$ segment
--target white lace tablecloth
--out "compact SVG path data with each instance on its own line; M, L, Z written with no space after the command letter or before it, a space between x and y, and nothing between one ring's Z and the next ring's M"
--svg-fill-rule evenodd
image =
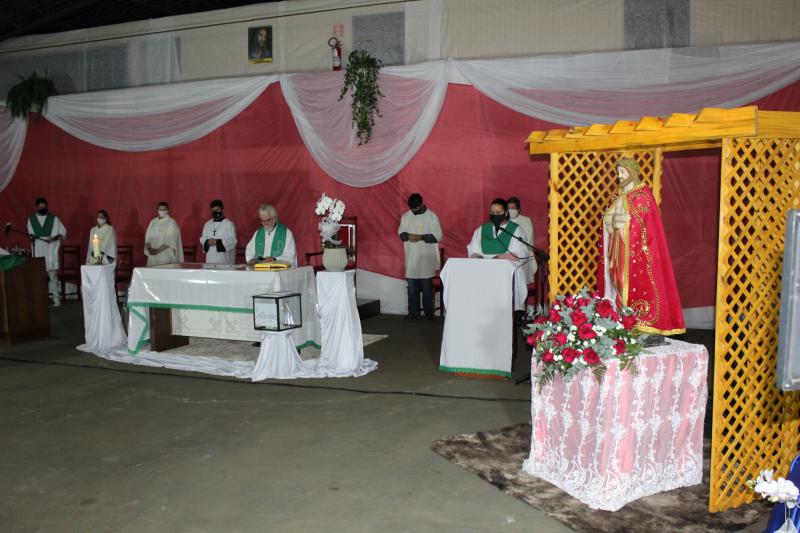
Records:
M626 371L620 371L616 362L610 364L601 385L585 370L567 384L559 377L540 389L533 378L532 394L532 441L530 454L522 469L555 485L592 508L614 511L639 498L663 491L700 483L702 478L703 426L707 397L708 354L704 346L671 340L668 345L651 349L639 358L637 377Z

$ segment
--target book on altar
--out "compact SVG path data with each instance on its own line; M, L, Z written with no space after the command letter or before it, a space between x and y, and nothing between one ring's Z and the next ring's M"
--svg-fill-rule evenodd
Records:
M259 271L270 271L285 270L291 267L289 263L278 261L268 262L256 263L253 267L254 270Z

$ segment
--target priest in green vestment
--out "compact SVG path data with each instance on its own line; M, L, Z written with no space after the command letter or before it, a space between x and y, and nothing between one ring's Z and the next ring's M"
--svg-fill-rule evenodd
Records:
M53 299L54 306L59 306L61 302L60 284L58 279L60 242L66 237L66 229L58 217L48 211L48 201L44 198L37 198L36 203L36 212L30 215L27 224L28 232L31 238L33 257L44 257L49 280L49 292Z
M259 209L259 217L261 225L246 246L245 256L248 264L253 265L257 263L277 261L284 262L293 266L297 266L295 241L291 230L278 220L277 210L272 205L262 205Z
M527 261L530 254L528 249L518 238L525 239L524 231L517 224L509 219L507 201L498 197L490 205L489 221L483 224L476 229L470 242L467 247L467 255L471 258L498 259L509 260L517 266L514 277L514 311L524 310L527 296L527 287L523 265Z

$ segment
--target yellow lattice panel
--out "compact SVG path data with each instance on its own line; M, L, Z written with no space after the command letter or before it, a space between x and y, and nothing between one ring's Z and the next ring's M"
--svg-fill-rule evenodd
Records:
M782 262L787 209L800 207L800 139L724 138L722 146L715 366L714 370L713 429L709 509L713 512L725 510L753 500L755 495L744 482L757 476L760 469L776 467L780 475L786 475L791 461L800 447L800 393L783 393L776 388L775 378Z
M605 152L572 152L551 154L549 199L550 207L549 233L550 237L549 292L551 300L555 295L574 293L584 287L597 288L598 253L602 216L613 200L618 190L615 169L616 161L622 157L633 157L640 163L642 180L650 185L659 204L661 197L661 149L645 151Z

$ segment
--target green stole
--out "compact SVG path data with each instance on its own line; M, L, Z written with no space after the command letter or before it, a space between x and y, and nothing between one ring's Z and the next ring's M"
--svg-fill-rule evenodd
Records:
M514 234L518 226L514 221L509 221L505 228L510 233L501 232L495 239L494 230L494 226L492 222L488 222L482 225L481 236L481 250L484 255L501 255L507 252L512 238L508 233Z
M33 214L28 218L35 236L38 237L50 237L52 232L55 218L53 214L50 213L45 216L44 226L40 225L37 214Z
M285 247L287 230L286 226L279 222L275 225L275 235L273 239L270 253L270 257L277 258L282 255ZM266 236L266 229L262 226L256 231L256 243L255 241L256 258L264 258L264 247Z

